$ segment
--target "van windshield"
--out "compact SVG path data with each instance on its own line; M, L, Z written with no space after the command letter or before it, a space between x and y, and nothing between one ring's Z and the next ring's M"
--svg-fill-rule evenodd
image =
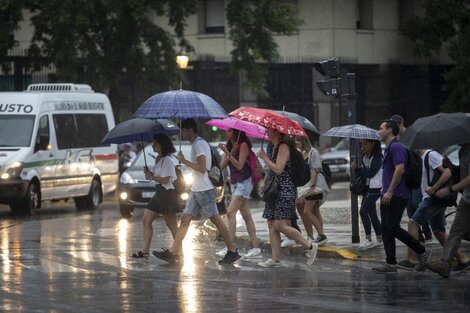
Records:
M34 124L35 116L33 115L0 115L0 147L29 147L31 142L31 138Z

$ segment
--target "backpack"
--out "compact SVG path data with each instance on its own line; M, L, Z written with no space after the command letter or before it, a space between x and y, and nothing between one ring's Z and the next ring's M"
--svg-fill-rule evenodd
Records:
M411 150L406 147L407 146L401 145L405 148L407 155L407 166L404 171L403 178L407 187L412 190L420 188L421 184L422 170L422 159L418 154ZM388 158L389 153L387 153Z
M411 190L415 189L420 188L421 184L422 172L422 159L418 154L411 150L405 147L406 151L407 151L408 165L406 169L404 174L405 184Z
M254 152L250 149L248 157L246 161L248 165L252 172L251 177L253 186L254 186L261 180L262 172L262 167L260 162L258 158Z
M430 176L430 172L429 155L432 151L426 153L424 160L425 170L426 170L427 184L429 186L433 186L439 179L442 173L435 169L432 179ZM451 206L455 206L457 203L457 198L459 192L455 191L450 193L444 198L439 198L432 196L431 197L437 202L441 205L446 207ZM444 185L439 188L451 187L455 183L453 174L449 179ZM446 162L443 158L443 167L446 168ZM452 168L450 168L450 169L452 173Z
M297 187L304 186L310 179L310 175L311 171L309 166L303 157L300 151L299 151L292 146L288 144L290 152L290 158L291 168L289 174L293 183Z
M224 185L223 178L223 176L219 161L216 157L212 148L210 148L211 152L211 167L209 171L208 169L208 175L211 182L214 186L215 187L219 187Z
M323 175L328 186L331 187L332 181L333 183L332 174L329 165L324 161L322 159L321 165L322 163L322 168L321 172Z

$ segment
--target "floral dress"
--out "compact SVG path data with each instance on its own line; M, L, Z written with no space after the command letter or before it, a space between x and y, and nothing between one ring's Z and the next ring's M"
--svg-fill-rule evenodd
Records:
M288 172L291 167L291 162L292 161L288 160L285 167L283 171L280 175L276 175L274 172L270 171L269 175L278 181L279 185L278 195L276 199L270 202L266 202L264 211L263 212L263 218L270 220L290 220L293 218L298 218L295 210L296 192L296 188ZM277 147L271 160L275 163L277 158Z

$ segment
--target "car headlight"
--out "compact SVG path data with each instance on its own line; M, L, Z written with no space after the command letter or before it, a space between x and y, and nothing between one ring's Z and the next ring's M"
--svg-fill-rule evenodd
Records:
M120 178L120 183L125 184L133 184L137 183L137 180L132 177L131 175L126 172L123 172Z
M7 179L18 178L23 170L24 164L23 162L13 162L13 163L5 165L2 170L0 177L2 179Z
M193 179L192 173L187 173L189 174L184 174L184 179L185 183L187 186L192 185Z

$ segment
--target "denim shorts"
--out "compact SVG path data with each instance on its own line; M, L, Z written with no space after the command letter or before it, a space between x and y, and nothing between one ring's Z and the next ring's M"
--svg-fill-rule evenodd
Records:
M446 207L436 203L433 198L429 197L425 197L421 202L411 218L411 220L420 226L424 225L428 220L430 225L433 232L445 232L445 223L446 225L445 216L445 211Z
M211 218L215 216L219 215L218 209L216 203L216 197L215 188L209 190L196 192L191 192L186 202L185 208L183 213L192 215L193 218L203 217L204 219Z
M246 199L250 199L250 195L253 189L253 186L251 177L249 177L249 178L241 182L231 184L231 190L232 196L239 196Z

